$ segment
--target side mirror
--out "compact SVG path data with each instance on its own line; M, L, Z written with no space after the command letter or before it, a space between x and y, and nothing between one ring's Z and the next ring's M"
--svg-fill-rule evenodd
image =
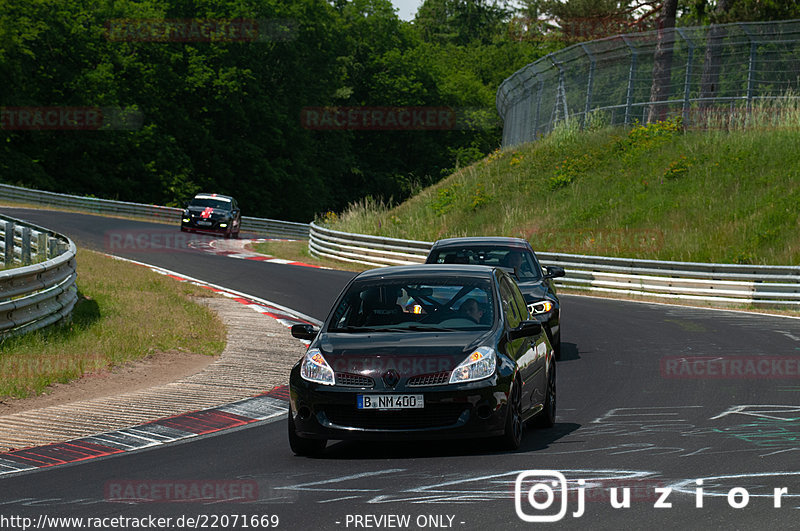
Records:
M547 267L547 274L544 275L544 278L547 279L560 277L564 277L566 273L563 267L552 265Z
M508 336L511 341L524 337L537 336L542 332L542 325L537 321L530 320L528 321L522 321L520 325L508 332Z
M291 327L291 332L292 336L299 339L312 341L315 338L319 331L319 330L308 324L296 324Z

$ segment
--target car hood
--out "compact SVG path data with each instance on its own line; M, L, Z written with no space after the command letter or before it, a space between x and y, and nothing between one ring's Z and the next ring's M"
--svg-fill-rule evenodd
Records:
M423 333L409 332L389 333L321 333L314 345L322 350L324 356L335 372L343 372L378 378L391 369L395 370L400 378L451 371L467 357L472 350L485 343L492 331L468 332L427 332Z
M539 281L521 282L517 282L521 292L525 297L527 303L536 300L544 299L548 292L548 288L543 283L540 279Z
M230 214L230 211L225 210L221 209L214 209L210 207L203 207L190 206L186 209L192 214L195 215L200 215L207 211L214 216L225 216Z

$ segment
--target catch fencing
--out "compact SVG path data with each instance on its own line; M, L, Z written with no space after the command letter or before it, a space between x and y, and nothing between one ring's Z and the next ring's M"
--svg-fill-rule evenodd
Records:
M718 305L765 305L797 308L800 303L800 266L745 265L663 261L593 256L545 252L536 252L543 266L558 265L565 269L566 277L556 279L557 286L591 292L702 302ZM309 252L314 255L373 266L423 264L433 242L397 239L335 231L312 223L309 242Z
M77 273L75 244L65 236L47 229L16 219L0 215L0 232L4 270L0 271L0 339L42 328L67 318L78 300L76 283Z
M740 23L694 27L680 27L663 31L661 37L665 54L660 65L669 66L653 74L659 31L653 31L621 35L580 43L550 54L516 72L500 85L496 98L497 110L504 121L502 145L508 147L532 141L551 132L559 122L569 121L582 127L590 125L629 125L635 122L649 122L651 107L657 120L681 115L685 124L715 124L721 127L747 124L754 104L768 100L788 99L794 107L800 83L800 20L758 23ZM759 118L761 123L777 118L770 112ZM654 76L659 80L659 91L652 92Z

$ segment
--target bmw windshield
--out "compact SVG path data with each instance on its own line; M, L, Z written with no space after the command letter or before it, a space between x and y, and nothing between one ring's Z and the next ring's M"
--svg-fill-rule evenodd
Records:
M189 204L190 207L200 207L205 208L209 207L214 209L223 210L231 210L231 202L227 200L214 199L210 198L194 198Z
M539 281L542 277L540 266L535 261L530 252L523 248L492 246L476 246L460 247L446 247L432 253L429 263L450 264L463 264L497 266L513 269L519 282Z

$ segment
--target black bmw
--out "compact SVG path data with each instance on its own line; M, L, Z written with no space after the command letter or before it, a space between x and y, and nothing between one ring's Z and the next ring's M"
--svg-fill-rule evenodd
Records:
M500 448L515 449L520 445L524 421L533 420L545 428L554 425L556 408L556 365L551 345L539 322L531 320L524 300L513 278L501 269L483 266L446 266L419 265L381 268L360 273L345 287L319 331L308 325L294 325L292 335L312 342L303 358L291 369L290 382L289 442L297 455L313 455L323 452L327 440L356 439L372 440L495 437Z
M561 332L560 305L553 279L565 275L564 269L558 266L542 267L529 242L525 239L506 237L465 237L438 240L433 245L425 263L440 264L455 263L500 266L514 272L515 277L530 312L536 320L545 326L556 354L556 358L560 358Z

